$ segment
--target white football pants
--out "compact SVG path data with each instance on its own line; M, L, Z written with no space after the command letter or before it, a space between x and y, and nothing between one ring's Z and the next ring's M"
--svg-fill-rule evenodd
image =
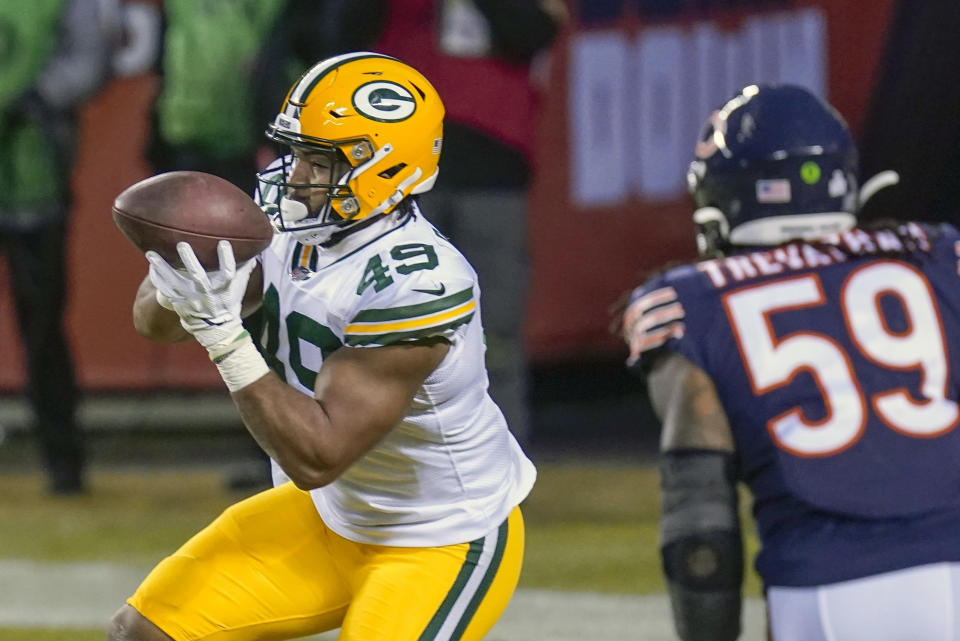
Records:
M767 597L772 641L960 641L960 563L937 563L816 587L769 587Z

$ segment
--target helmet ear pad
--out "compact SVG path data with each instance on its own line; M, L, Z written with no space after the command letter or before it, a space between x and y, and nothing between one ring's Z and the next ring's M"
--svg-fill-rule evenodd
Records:
M696 228L696 240L698 255L702 258L717 258L726 255L729 249L729 224L723 212L718 207L709 206L696 209L693 218Z

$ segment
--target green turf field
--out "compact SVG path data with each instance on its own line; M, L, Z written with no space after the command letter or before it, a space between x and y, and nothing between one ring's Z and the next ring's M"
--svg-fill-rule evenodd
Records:
M0 513L5 523L17 526L0 528L0 557L49 561L101 561L149 568L241 496L223 490L223 473L169 468L148 468L138 472L94 471L89 495L65 500L45 495L40 475L0 475ZM658 492L656 470L600 460L571 463L539 463L539 480L524 506L527 528L527 551L520 587L608 593L662 593L657 546ZM0 627L2 641L103 641L102 630L21 630ZM753 571L748 572L748 593L758 593ZM751 538L748 542L748 559L756 546Z

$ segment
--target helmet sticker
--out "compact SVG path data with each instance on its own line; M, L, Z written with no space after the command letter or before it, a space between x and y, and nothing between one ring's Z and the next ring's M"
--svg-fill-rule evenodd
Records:
M800 168L800 176L804 183L811 185L817 184L821 177L821 168L815 161L805 161Z
M789 180L785 179L769 179L756 181L756 198L758 203L788 203L791 199L791 185Z
M374 81L361 86L354 92L352 100L354 106L361 115L375 121L382 122L398 122L408 118L416 111L416 102L412 94L404 87L396 83L388 81Z
M828 184L828 193L830 197L837 197L844 196L848 190L848 185L846 177L844 173L841 169L835 169Z

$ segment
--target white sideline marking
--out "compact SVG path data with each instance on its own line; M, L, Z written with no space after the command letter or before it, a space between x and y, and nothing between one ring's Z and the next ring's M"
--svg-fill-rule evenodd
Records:
M104 628L113 613L133 591L146 574L146 569L106 563L42 563L28 560L0 559L0 627L59 627ZM519 589L507 610L488 637L488 641L621 641L672 641L676 638L673 632L666 595L613 595L583 592ZM746 599L742 641L760 641L765 638L763 605L758 598ZM332 641L337 637L335 632L311 638L317 641Z

